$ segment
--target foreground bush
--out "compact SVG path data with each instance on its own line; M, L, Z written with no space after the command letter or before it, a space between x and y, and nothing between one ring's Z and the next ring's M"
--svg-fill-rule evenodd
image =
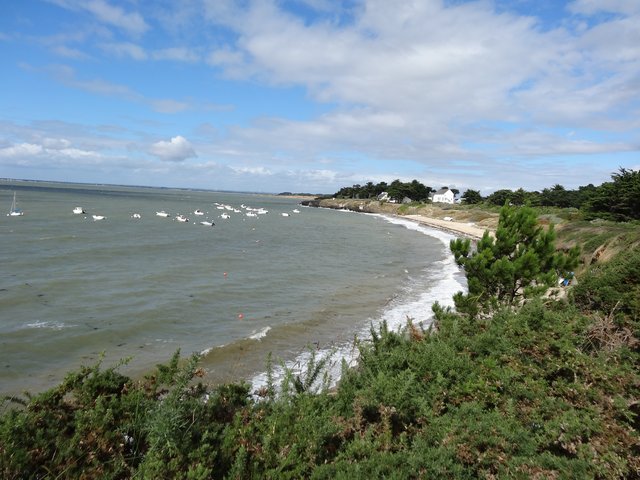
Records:
M251 400L246 385L223 386L210 391L192 380L198 373L195 357L179 368L177 356L143 382L135 382L112 369L86 368L69 376L59 387L29 399L22 408L5 411L0 420L0 473L3 478L377 478L637 478L640 474L639 397L638 352L625 343L613 348L595 348L589 336L596 317L584 315L571 305L560 303L545 305L538 299L517 312L502 310L491 319L480 321L438 309L436 334L411 326L403 334L382 329L374 334L371 342L362 344L359 368L345 371L337 391L312 393L308 389L288 387L310 385L303 379L289 379L289 386L258 401Z

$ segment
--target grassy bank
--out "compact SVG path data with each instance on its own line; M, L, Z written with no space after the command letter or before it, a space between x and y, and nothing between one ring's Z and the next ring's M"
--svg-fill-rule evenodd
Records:
M640 238L638 226L584 223L562 224L559 246L584 245L578 281L565 300L534 299L518 309L502 307L488 317L476 318L437 308L435 325L428 332L409 323L403 332L390 332L384 327L359 344L360 360L358 368L343 371L338 387L330 390L323 380L323 363L311 362L303 376L289 374L279 386L272 383L254 395L244 383L212 387L199 383L200 371L195 357L180 361L178 356L140 382L118 374L118 368L87 367L68 375L62 385L41 394L4 402L0 422L0 477L9 479L36 478L524 478L640 478L640 377L639 366L640 310L640 250L629 250ZM606 253L593 257L604 244Z

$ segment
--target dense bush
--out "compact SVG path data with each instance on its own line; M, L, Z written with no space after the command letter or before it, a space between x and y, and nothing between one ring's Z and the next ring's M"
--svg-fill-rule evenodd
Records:
M635 322L640 322L640 249L631 252L623 251L609 262L592 266L575 287L572 292L576 304L587 310L597 310L606 314L615 313L621 313L627 315Z

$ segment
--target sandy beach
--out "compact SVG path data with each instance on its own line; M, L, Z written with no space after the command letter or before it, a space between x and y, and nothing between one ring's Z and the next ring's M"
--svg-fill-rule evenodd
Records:
M477 240L481 239L484 233L487 228L480 227L470 223L465 223L452 220L437 219L421 215L403 215L402 218L410 219L424 225L442 230L459 235ZM494 233L491 229L490 234Z
M400 213L403 208L401 205L373 200L341 199L321 199L312 205L326 208L343 209L366 213L374 213L397 216L401 218L411 220L426 226L476 240L481 239L484 234L485 230L489 230L490 234L494 236L498 214L489 214L485 212L471 211L454 206L442 205L426 205L417 207L409 207L407 211Z

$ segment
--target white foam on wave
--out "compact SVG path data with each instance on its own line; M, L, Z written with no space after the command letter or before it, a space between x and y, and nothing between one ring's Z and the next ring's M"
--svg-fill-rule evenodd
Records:
M250 340L259 341L266 336L272 327L267 325L266 327L258 331L253 330L252 334L245 338L245 340ZM205 349L200 352L200 356L205 356L215 349L225 348L228 344L224 344L215 346L216 347L209 347Z
M388 309L382 313L381 320L386 320L390 329L397 329L405 326L408 318L415 324L421 323L424 327L432 322L432 306L437 302L443 306L453 306L453 295L459 291L466 291L466 285L465 280L449 251L449 244L451 240L456 238L454 235L421 225L415 222L395 217L389 217L377 214L371 214L394 224L403 226L408 229L413 230L437 239L441 241L445 249L445 258L432 264L437 268L431 268L420 281L408 286L409 290L419 288L419 292L411 292L390 304Z
M249 336L250 339L255 340L259 340L265 337L270 330L271 330L271 326L268 326L257 332L252 332L253 334Z
M432 264L432 268L406 286L405 291L388 304L383 311L360 331L359 338L369 338L371 326L376 331L385 320L390 330L399 330L407 325L407 320L410 319L414 325L420 325L424 328L428 327L433 319L432 306L437 302L443 306L453 306L453 295L459 291L466 291L466 282L449 251L449 240L456 239L455 235L425 226L409 220L377 214L366 214L378 217L390 223L402 226L440 240L443 245L445 258ZM327 358L326 369L329 373L332 387L339 381L342 367L342 361L345 361L348 367L356 367L358 358L358 350L353 342L320 347L314 354L316 363ZM306 351L299 354L296 359L285 363L285 367L295 375L300 375L305 371L312 356L312 352ZM263 372L250 379L254 392L267 385L267 373ZM285 369L280 366L273 369L272 374L276 386L284 379ZM313 384L312 389L321 387L321 377Z
M43 321L37 321L30 323L26 324L26 328L41 329L62 330L62 329L70 327L61 322Z

